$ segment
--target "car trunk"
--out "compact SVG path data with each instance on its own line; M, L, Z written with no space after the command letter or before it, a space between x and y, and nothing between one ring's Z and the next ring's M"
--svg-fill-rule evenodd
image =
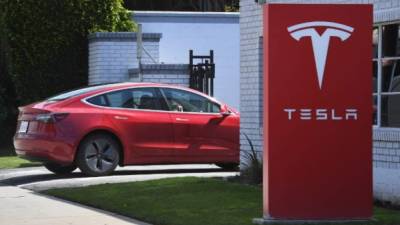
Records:
M19 107L19 112L17 128L16 132L19 134L49 134L54 133L54 125L51 123L46 123L42 121L38 120L38 117L45 115L50 115L52 112L49 107L52 103L41 102L39 103L35 103L25 106Z

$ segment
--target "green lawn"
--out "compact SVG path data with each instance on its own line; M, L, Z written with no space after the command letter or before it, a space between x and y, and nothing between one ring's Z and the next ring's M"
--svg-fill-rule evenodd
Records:
M32 162L28 161L15 156L3 156L1 157L0 158L0 169L20 168L23 167L40 166L41 164L42 163Z
M206 178L173 178L151 181L137 182L121 184L111 184L92 186L80 188L56 189L47 191L44 193L51 195L73 201L103 209L158 225L248 225L252 224L252 218L261 217L262 213L262 188L260 187L239 184L216 179ZM400 211L389 210L381 208L375 208L375 215L376 221L369 224L400 224Z

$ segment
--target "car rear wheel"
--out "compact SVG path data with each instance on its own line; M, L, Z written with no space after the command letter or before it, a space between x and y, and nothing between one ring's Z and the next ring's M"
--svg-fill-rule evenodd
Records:
M217 163L216 165L221 168L227 170L234 170L238 169L239 165L238 163Z
M56 174L62 175L71 173L78 167L75 165L63 165L56 163L45 163L44 165L46 169L47 169L52 172Z
M120 154L119 156L120 148L118 142L114 138L109 135L105 134L95 134L89 136L83 140L79 147L78 154L76 160L77 164L81 171L87 175L92 176L102 176L107 175L113 172L118 164L120 159Z

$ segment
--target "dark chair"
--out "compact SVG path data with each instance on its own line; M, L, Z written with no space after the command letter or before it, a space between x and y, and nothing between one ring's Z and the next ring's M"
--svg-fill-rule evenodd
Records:
M152 97L148 95L144 95L140 98L140 102L139 107L141 109L156 109L156 106L154 97Z

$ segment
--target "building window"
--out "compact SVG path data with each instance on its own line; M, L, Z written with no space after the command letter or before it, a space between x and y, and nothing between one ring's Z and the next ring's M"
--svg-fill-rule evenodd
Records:
M400 42L399 27L400 23L396 23L392 24L385 24L374 27L373 32L373 88L373 95L374 113L373 117L374 125L380 127L400 127Z

